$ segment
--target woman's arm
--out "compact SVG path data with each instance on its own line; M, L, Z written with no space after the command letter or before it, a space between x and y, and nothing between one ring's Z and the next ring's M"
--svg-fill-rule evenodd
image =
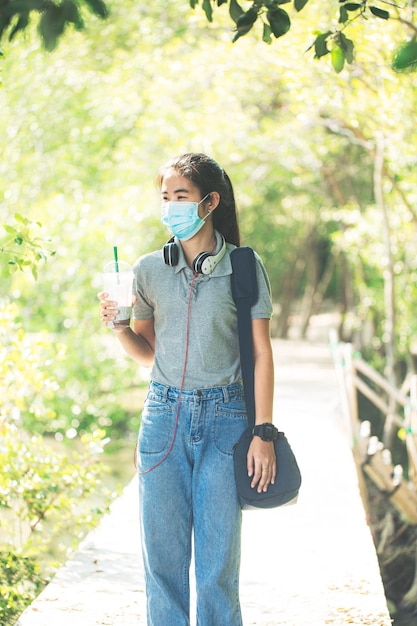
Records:
M274 387L274 367L269 325L269 319L260 318L252 320L253 347L254 357L254 386L255 404L256 424L262 424L266 422L272 422ZM253 478L252 487L257 486L259 492L266 491L270 483L274 483L276 475L276 460L273 442L265 442L259 436L254 436L248 453L248 474Z
M133 320L133 329L129 327L123 328L115 328L113 330L127 354L140 364L147 367L151 366L154 360L155 344L154 319L153 318L146 320ZM98 297L100 301L100 311L102 323L106 326L115 319L117 303L112 301L106 300L106 294L100 293Z

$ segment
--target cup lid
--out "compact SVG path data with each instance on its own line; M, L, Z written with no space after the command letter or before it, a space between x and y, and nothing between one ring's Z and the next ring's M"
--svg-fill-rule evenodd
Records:
M117 264L114 260L105 264L103 270L104 273L113 273L120 272L118 273L132 272L132 267L127 263L123 261L117 261Z

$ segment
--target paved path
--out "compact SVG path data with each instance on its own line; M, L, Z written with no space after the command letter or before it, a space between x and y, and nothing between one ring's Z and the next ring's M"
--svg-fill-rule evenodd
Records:
M297 505L268 511L244 511L241 586L241 599L245 626L297 626L354 625L389 626L391 622L387 609L375 551L359 493L356 473L341 412L336 378L327 344L274 340L276 375L275 423L286 433L297 456L303 476L302 490ZM135 478L96 530L85 539L79 550L19 620L18 626L146 626L145 597L137 525L137 492Z

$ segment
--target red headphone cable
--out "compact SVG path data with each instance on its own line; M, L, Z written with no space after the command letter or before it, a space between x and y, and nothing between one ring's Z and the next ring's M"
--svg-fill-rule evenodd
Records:
M191 303L193 287L198 274L194 272L193 278L191 282L187 306L187 311L185 340L185 352L182 376L177 406L176 416L173 436L168 450L161 460L147 470L138 473L142 475L150 472L160 465L169 455L173 447L175 440L178 426L180 406L181 397L185 378L188 355L189 343L189 327ZM137 451L138 443L136 443L134 454L134 464L136 470L137 468Z

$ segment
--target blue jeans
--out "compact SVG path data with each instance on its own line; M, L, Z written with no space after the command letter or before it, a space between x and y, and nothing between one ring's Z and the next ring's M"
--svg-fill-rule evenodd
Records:
M176 433L175 429L180 391L152 381L149 388L144 407L138 441L138 460L142 545L146 581L148 626L189 626L190 596L189 573L193 537L195 564L197 600L197 626L242 626L239 597L239 587L241 512L237 497L233 467L233 447L247 425L242 383L236 383L222 387L182 392Z

